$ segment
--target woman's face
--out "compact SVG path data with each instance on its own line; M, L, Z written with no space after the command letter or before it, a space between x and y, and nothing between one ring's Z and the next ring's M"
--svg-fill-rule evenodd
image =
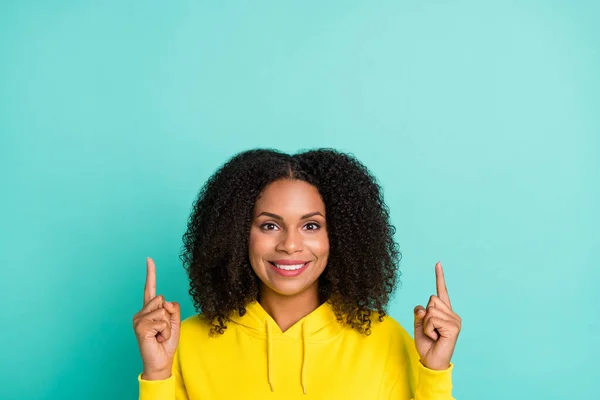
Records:
M250 230L249 247L249 258L254 271L264 285L263 289L271 290L281 295L295 295L310 289L316 292L319 277L327 265L329 246L325 215L325 206L316 187L304 181L298 180L283 179L274 182L267 186L259 197L255 205L253 222Z

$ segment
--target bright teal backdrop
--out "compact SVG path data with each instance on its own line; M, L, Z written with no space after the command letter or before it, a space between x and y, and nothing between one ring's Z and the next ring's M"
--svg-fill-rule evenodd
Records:
M178 257L190 206L202 184L228 157L247 148L270 147L292 152L313 147L333 147L356 154L383 183L402 252L402 285L389 311L411 332L413 306L426 303L435 290L434 262L443 260L453 306L465 322L455 354L454 392L457 399L591 399L598 393L599 267L594 250L599 249L600 197L600 3L596 1L281 1L12 1L0 4L0 283L2 334L0 364L0 399L135 399L141 363L130 321L142 304L146 256L153 256L157 263L159 292L182 303L184 318L193 314L186 278Z

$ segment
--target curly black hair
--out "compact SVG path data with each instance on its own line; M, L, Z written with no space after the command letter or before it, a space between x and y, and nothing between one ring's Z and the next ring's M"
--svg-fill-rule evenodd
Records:
M390 223L389 209L384 202L382 191L376 179L365 166L352 155L335 150L321 148L290 155L273 149L252 149L235 155L213 174L201 189L194 204L183 239L184 245L180 256L189 277L191 295L196 308L212 325L211 334L224 332L229 317L236 311L244 316L246 305L258 299L259 281L249 262L249 238L255 203L259 195L268 184L280 179L295 179L305 181L317 188L325 204L330 250L327 265L318 282L320 301L330 301L338 321L349 325L363 334L370 335L371 313L376 311L381 322L386 314L385 308L397 285L397 266L401 258L398 245L394 240L395 227Z

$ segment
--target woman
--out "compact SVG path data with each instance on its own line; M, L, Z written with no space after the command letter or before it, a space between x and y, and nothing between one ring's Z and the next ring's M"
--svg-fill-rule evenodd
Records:
M190 279L190 294L201 313L180 322L179 305L156 295L155 265L151 258L147 260L147 276L143 308L134 317L134 327L143 362L143 371L138 377L141 399L189 400L200 399L347 399L452 400L451 359L462 322L451 307L440 263L436 264L438 295L431 296L427 308L415 306L414 340L400 324L386 314L385 308L396 285L397 266L400 256L380 187L365 166L352 156L328 148L289 155L277 151L258 149L240 153L223 165L206 183L195 202L185 235L182 259Z

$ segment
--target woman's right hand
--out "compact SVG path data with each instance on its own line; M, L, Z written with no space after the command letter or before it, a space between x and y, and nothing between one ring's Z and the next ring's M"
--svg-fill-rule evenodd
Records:
M154 262L151 258L147 258L146 266L147 272L144 294L144 307L133 317L133 325L143 363L143 369L142 380L161 380L170 378L173 360L179 342L180 326L180 305L175 302L166 302L162 295L156 296L156 268Z

